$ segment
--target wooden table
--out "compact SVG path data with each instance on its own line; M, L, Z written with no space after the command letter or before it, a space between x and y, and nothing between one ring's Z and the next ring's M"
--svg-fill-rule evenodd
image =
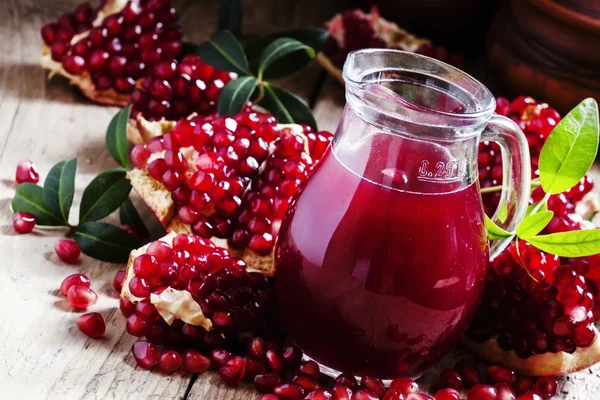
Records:
M198 375L179 373L167 376L137 368L129 350L136 339L125 332L125 321L118 309L117 295L112 288L113 276L123 265L104 264L83 255L77 265L69 266L59 261L53 250L54 244L65 232L60 229L36 230L33 234L20 236L12 228L10 202L15 190L14 173L16 164L22 159L33 159L44 179L50 167L59 161L75 156L79 158L75 203L79 201L83 189L95 175L116 165L107 153L104 142L105 129L116 108L98 106L86 100L61 79L47 80L47 74L38 66L41 41L38 32L43 23L56 19L63 12L73 9L78 0L3 0L0 6L0 159L0 399L51 399L122 399L127 398L184 399L240 399L259 398L252 386L244 384L237 388L226 387L213 371ZM315 25L345 6L345 2L289 1L270 0L257 7L256 2L246 2L244 31L256 33L298 26ZM315 64L295 76L281 83L294 91L312 104L321 129L335 130L344 102L343 89ZM58 290L63 277L76 272L87 273L101 298L90 310L102 313L107 324L107 333L104 339L90 339L81 334L75 326L78 313L72 311ZM216 1L174 1L189 40L199 43L215 30ZM561 382L560 399L596 399L600 397L600 366L569 376ZM458 346L440 364L421 379L423 388L436 383L438 372L461 357L472 357Z

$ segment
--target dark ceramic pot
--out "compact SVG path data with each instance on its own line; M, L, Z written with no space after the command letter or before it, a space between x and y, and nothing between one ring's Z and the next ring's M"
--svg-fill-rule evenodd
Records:
M587 96L600 100L600 2L589 0L578 1L574 0L510 0L503 6L494 19L486 40L486 58L488 71L503 94L509 97L521 95L530 95L538 100L547 102L553 107L564 113L571 109Z

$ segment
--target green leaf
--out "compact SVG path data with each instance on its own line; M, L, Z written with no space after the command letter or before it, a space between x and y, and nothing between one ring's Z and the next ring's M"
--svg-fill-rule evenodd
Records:
M312 113L304 101L297 96L287 91L274 86L267 82L263 84L265 91L264 97L259 104L271 112L280 123L287 123L306 124L310 126L313 130L317 130L316 122Z
M504 202L503 203L499 205L499 208L497 213L497 217L499 221L503 223L507 221L506 220L508 216L508 209L507 204L508 203Z
M218 30L228 30L238 37L241 36L243 9L241 0L221 0L218 17Z
M291 62L294 60L288 60L288 56L298 52L306 53L310 58L314 58L315 52L313 48L297 40L289 38L280 38L270 43L263 52L259 61L258 75L259 79L272 79L287 75L298 70L304 66ZM279 71L275 68L271 68L276 61L280 61L279 66Z
M124 168L127 168L127 150L128 146L127 133L127 128L131 110L131 105L119 111L112 119L108 127L106 135L106 145L109 152L115 161Z
M311 28L302 28L277 32L260 37L250 42L246 47L246 53L253 71L257 71L259 60L265 48L274 40L285 37L295 39L314 49L315 52L319 52L327 40L329 35L326 29L310 27ZM293 55L293 60L289 60L300 68L312 59L306 52L298 52Z
M517 228L516 233L519 238L526 240L536 235L542 231L548 224L552 218L554 214L552 211L541 211L543 212L538 212L532 215L529 215L523 219Z
M526 240L537 248L545 252L563 257L581 257L593 255L600 253L600 229L592 229L588 230L582 230L556 233L547 235L535 236Z
M527 210L525 215L528 216L532 214L533 210L537 207L539 203L535 203L533 204L528 206ZM543 202L537 212L546 211L548 210L546 202Z
M205 43L199 46L196 50L196 54L205 62L219 69L230 72L235 72L241 75L251 75L251 74L246 56L239 42L231 32L226 30L218 32L214 35Z
M488 238L491 240L499 240L513 236L513 234L509 233L497 225L485 214L485 221L488 234Z
M131 186L130 182L126 177L126 170L119 168L106 171L102 173L92 180L83 193L80 210L79 224L89 221L96 221L110 214L126 201L131 190Z
M64 224L68 225L69 212L71 207L75 188L75 176L78 162L76 158L62 161L52 167L44 183L43 192L44 201L49 211L55 215L60 216Z
M55 215L52 211L50 211L44 201L43 188L31 183L22 183L17 187L16 192L11 204L12 208L14 212L28 212L34 214L37 219L37 225L54 226L64 226L65 223L59 215Z
M220 116L227 115L234 115L241 111L244 106L249 100L256 88L258 81L255 77L249 76L243 76L231 81L224 87L219 96L218 113Z
M83 252L89 256L99 260L114 263L126 263L130 254L131 250L138 248L140 244L134 237L125 231L113 225L101 222L89 221L78 226L75 232L75 240L78 244Z
M120 221L122 225L128 225L132 227L141 234L145 237L149 236L148 231L135 207L129 198L119 207L119 215Z
M545 193L557 194L565 191L577 184L587 172L595 159L599 141L598 105L594 99L588 98L582 102L562 119L549 136L541 151L539 162L540 179Z

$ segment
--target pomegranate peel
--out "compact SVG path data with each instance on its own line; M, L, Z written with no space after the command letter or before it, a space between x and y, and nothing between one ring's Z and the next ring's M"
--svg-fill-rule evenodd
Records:
M470 350L490 363L500 363L512 369L519 374L533 376L562 376L588 368L600 361L600 341L598 338L598 330L594 328L596 335L592 343L587 347L577 347L573 354L561 351L554 353L549 352L541 354L534 354L524 359L517 356L514 350L506 351L502 349L498 343L497 338L493 337L482 343L478 343L464 336L461 339L461 343Z
M145 119L142 114L138 114L134 119L130 119L127 129L127 137L129 142L135 145L138 144L148 143L153 137L161 136L170 131L174 128L176 121L173 121L164 119L152 121Z

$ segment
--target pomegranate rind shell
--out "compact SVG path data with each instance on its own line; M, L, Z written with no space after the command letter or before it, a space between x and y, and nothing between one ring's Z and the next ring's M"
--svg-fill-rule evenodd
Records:
M577 347L575 352L571 354L564 352L536 354L525 359L518 357L514 350L506 351L501 348L495 336L482 343L478 343L471 340L464 336L461 339L461 343L470 350L490 363L499 363L512 369L517 373L524 375L535 376L562 376L582 370L591 366L600 361L600 342L598 329L594 328L596 336L590 346L586 347Z
M130 119L127 130L127 135L128 141L134 145L148 143L153 137L161 136L170 131L175 127L177 121L162 119L158 121L150 121L146 119L140 114L138 114L135 119Z
M165 228L168 227L169 223L175 214L175 204L172 199L171 194L164 186L161 182L153 179L149 176L147 170L133 169L127 172L127 177L135 191L137 192Z

